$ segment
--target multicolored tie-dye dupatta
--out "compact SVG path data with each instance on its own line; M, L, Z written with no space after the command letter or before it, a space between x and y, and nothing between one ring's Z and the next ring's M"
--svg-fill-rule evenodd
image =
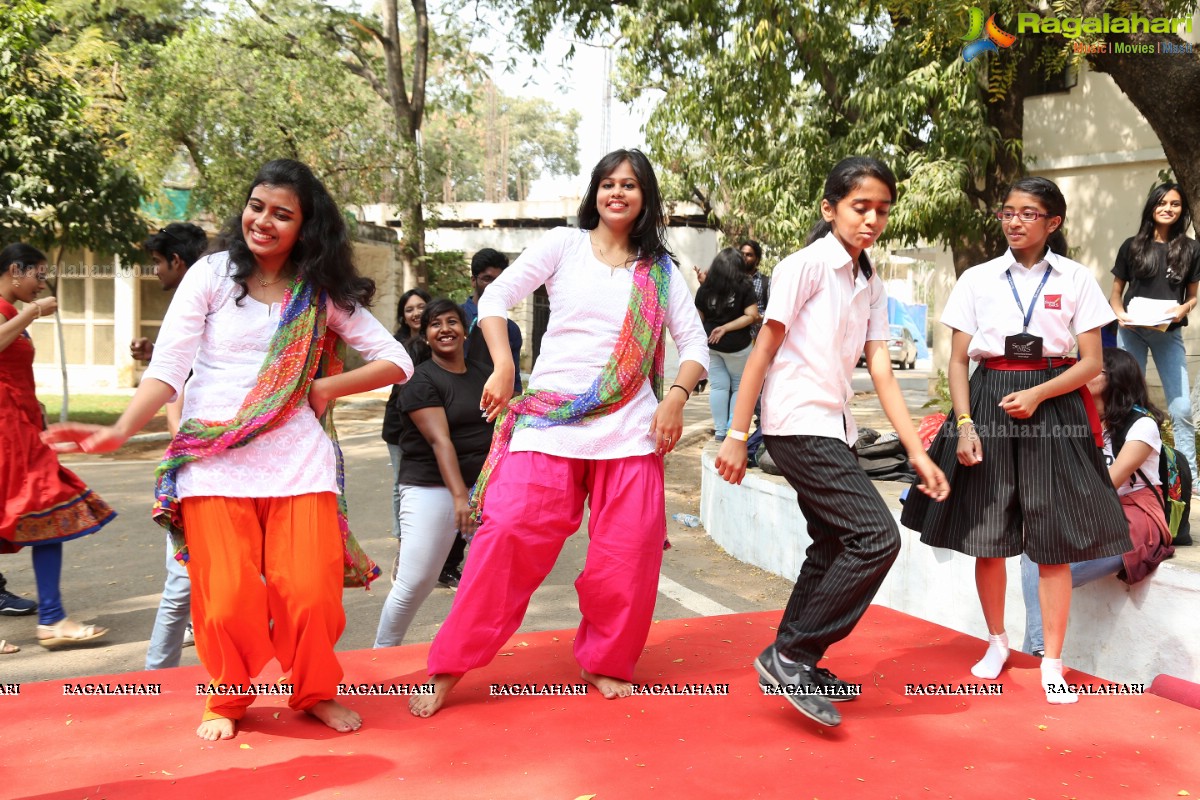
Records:
M186 562L188 558L176 481L180 466L244 445L261 434L285 424L307 401L309 387L314 379L342 372L342 344L336 335L327 335L326 293L314 291L312 284L297 277L289 286L283 302L280 322L258 375L257 382L233 419L221 423L188 418L170 443L156 472L155 502L152 517L170 532L178 560ZM343 539L345 564L344 585L367 587L381 572L361 548L349 530L344 489L343 459L333 426L331 402L321 421L334 446L337 468L339 526Z
M540 428L573 423L605 415L621 408L634 399L644 382L650 378L655 396L660 396L664 357L662 334L665 323L670 276L674 265L665 253L656 259L644 258L633 267L633 285L625 318L614 350L601 373L584 393L577 395L532 389L513 399L498 417L490 451L471 495L474 519L481 520L485 495L492 473L508 452L514 431L528 427Z

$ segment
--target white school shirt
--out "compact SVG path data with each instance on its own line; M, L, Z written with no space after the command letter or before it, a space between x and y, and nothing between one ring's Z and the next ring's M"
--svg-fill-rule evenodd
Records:
M595 258L586 231L562 226L549 232L530 247L487 288L479 302L479 318L506 317L506 311L545 283L550 305L549 321L527 390L543 390L575 395L585 392L601 373L614 350L627 310L633 285L631 269L614 269ZM523 428L513 435L511 451L534 451L567 458L612 459L649 454L655 451L655 442L648 429L658 404L649 381L643 383L634 400L612 413L586 421L543 428ZM693 361L707 369L709 361L707 338L686 282L677 265L671 270L665 323L678 348L680 362Z
M1049 265L1051 272L1035 304L1028 332L1043 339L1043 356L1048 357L1073 356L1076 348L1075 334L1104 326L1116 318L1090 269L1077 262L1051 252L1030 270L1018 264L1010 248L1000 257L968 269L959 278L948 299L940 321L948 327L972 335L967 356L976 360L993 357L1003 357L1005 337L1022 333L1024 313L1019 309L1005 274L1010 269L1016 290L1026 311Z
M228 254L223 252L200 259L185 274L172 299L155 345L153 358L143 377L159 379L178 392L187 381L182 418L218 422L232 419L255 384L280 319L280 304L267 306L247 296L235 304L240 288L232 279ZM307 402L287 422L239 447L181 466L177 479L178 497L216 496L233 497L285 497L318 492L337 492L334 448ZM406 380L414 371L409 355L384 326L360 306L351 315L330 302L327 306L327 326L368 361L387 360L402 368Z
M1160 486L1159 469L1159 462L1162 442L1160 430L1154 419L1148 416L1143 416L1131 425L1126 437L1126 442L1139 441L1149 444L1153 451L1138 468L1152 486ZM1142 488L1146 485L1136 469L1130 476L1117 490L1118 496L1124 496ZM1115 461L1110 432L1105 429L1103 452L1107 469L1111 467Z
M858 431L848 405L853 396L852 375L867 342L888 339L887 294L877 273L854 275L854 261L832 233L782 260L772 272L769 299L763 322L774 320L784 325L786 334L766 374L762 397L762 430L767 435L803 435L833 438L854 443Z

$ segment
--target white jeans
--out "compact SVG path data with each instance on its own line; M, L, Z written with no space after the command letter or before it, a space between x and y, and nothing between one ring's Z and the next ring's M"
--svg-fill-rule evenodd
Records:
M453 496L445 486L419 486L400 484L398 488L399 501L398 524L400 538L392 573L392 585L383 607L374 644L375 648L398 646L402 644L408 629L421 605L433 589L455 539L456 533Z

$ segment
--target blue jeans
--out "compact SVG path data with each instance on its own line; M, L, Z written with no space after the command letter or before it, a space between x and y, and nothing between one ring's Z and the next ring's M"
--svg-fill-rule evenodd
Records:
M1182 328L1163 332L1148 328L1123 328L1118 330L1118 340L1121 348L1130 353L1146 373L1148 352L1152 353L1162 384L1174 433L1175 449L1186 458L1193 475L1197 474L1195 443L1195 435L1186 359L1187 355L1182 335Z
M1038 593L1039 573L1038 567L1026 554L1021 555L1021 580L1026 612L1026 632L1022 650L1027 653L1044 650L1042 618ZM1089 561L1071 563L1072 587L1075 588L1109 575L1116 575L1122 568L1122 557L1118 555Z
M399 445L388 443L389 458L393 473L392 496L392 534L398 541L401 536L401 528L399 522L400 496L398 481L399 468L401 459L401 449Z
M174 668L179 666L185 633L190 617L191 584L186 568L174 556L174 549L170 537L166 539L166 567L167 575L151 635L145 663L145 670Z
M710 363L708 372L710 405L714 426L715 437L719 441L725 438L729 426L731 411L735 403L742 374L752 348L748 347L733 353L722 353L710 349Z

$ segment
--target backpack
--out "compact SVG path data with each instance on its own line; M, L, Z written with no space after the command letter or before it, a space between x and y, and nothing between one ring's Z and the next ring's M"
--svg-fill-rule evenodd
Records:
M1190 506L1193 478L1188 461L1179 456L1177 451L1164 441L1161 446L1159 462L1160 488L1154 490L1162 502L1165 516L1175 545L1192 545L1190 531ZM1130 428L1138 419L1149 414L1142 407L1134 406L1134 412L1123 427L1112 435L1113 454L1114 458L1123 446ZM1136 472L1146 484L1151 484L1139 468Z

